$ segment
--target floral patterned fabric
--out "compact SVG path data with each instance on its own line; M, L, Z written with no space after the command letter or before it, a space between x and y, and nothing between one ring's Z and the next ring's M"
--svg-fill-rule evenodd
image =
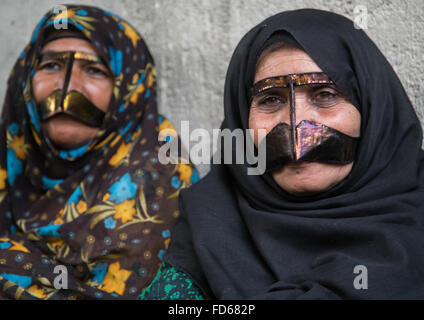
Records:
M170 265L164 262L150 286L137 298L140 300L206 300L200 290L188 275L176 269Z
M124 20L114 14L98 8L83 6L68 6L66 11L49 11L35 29L30 42L20 56L10 76L0 124L0 298L75 299L83 298L134 299L148 286L156 274L169 243L174 224L179 215L177 199L180 190L199 179L191 164L165 165L158 163L159 131L166 129L169 135L166 139L178 139L172 125L157 112L156 73L152 58L140 34ZM115 83L112 99L102 127L96 137L85 146L72 150L54 149L43 134L32 93L31 82L43 42L56 23L62 24L66 22L75 30L81 32L94 46L113 72ZM53 271L58 264L67 268L67 290L59 290L54 284L57 276Z

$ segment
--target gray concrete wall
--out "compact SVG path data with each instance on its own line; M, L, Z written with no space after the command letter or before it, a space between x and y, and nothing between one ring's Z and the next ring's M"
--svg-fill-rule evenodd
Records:
M370 1L312 0L125 0L118 1L107 0L74 0L69 2L99 6L114 12L125 18L139 30L147 43L154 57L158 71L160 91L160 110L178 127L181 120L190 120L190 129L203 128L210 130L219 127L223 117L222 97L226 70L232 53L238 42L245 33L266 17L281 11L307 7L329 10L354 19L354 8L358 5L365 5L368 10L368 27L366 31L389 60L398 74L423 124L424 120L424 2L420 0L374 0ZM0 109L5 95L7 77L17 57L29 39L33 28L44 13L52 7L67 1L43 0L0 0ZM208 170L208 166L201 166L202 175Z

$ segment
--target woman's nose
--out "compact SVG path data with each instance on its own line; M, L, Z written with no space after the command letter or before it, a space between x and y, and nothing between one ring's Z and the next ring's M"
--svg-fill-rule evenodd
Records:
M76 64L74 62L74 64L72 68L69 80L69 83L67 91L69 92L72 91L77 91L81 93L82 93L83 86L84 80L82 76L82 71L80 67Z
M291 124L291 109L294 108L294 115L295 125L298 125L301 121L306 120L313 120L316 116L310 100L308 94L305 92L295 92L294 97L294 106L291 106L290 99L287 100L287 107L283 109L281 113L282 121L286 123Z

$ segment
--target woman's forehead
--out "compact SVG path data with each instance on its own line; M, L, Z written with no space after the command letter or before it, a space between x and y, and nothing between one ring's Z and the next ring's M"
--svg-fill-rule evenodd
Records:
M300 49L289 47L281 48L266 54L260 58L257 66L254 81L255 83L266 78L291 74L296 74L316 72L323 72L321 68L316 63L306 52Z
M62 39L57 39L47 43L42 49L40 53L44 53L50 51L56 52L71 51L76 51L94 54L99 54L93 44L86 40L81 39L77 38L60 38Z

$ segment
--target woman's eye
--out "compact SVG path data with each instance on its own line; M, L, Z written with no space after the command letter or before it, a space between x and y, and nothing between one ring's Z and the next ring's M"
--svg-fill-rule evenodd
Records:
M105 71L97 67L87 67L86 70L87 73L91 75L93 75L107 77L108 75Z
M316 91L313 96L313 100L318 106L323 107L329 107L333 105L338 101L339 95L337 91L330 89L325 89L317 91Z
M42 65L37 69L41 70L56 71L60 71L62 67L59 63L55 62L49 62Z
M272 110L281 108L286 103L286 99L280 96L267 96L259 100L259 106L263 108Z
M336 97L337 95L331 92L327 91L323 91L317 94L318 97L324 99L330 99Z

